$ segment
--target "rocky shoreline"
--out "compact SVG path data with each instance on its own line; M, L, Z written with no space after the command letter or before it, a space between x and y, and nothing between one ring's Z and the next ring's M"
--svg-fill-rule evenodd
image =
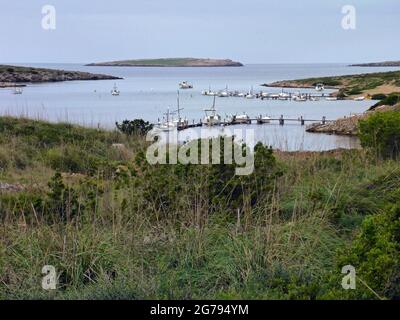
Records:
M115 80L123 78L101 74L96 74L85 72L40 68L25 67L6 65L0 65L0 88L23 86L27 83L62 82L60 81L91 80Z
M348 117L337 119L336 121L328 122L324 124L320 123L314 123L306 127L306 132L317 133L333 134L337 135L356 136L358 133L358 121L367 117L367 113L362 115L355 115Z
M366 63L355 64L351 64L350 67L400 67L400 61L384 61L384 62Z

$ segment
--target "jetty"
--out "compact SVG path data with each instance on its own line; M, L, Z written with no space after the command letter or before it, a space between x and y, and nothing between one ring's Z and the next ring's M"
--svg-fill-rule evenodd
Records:
M299 124L303 126L307 123L317 123L323 125L336 121L334 120L328 119L324 116L320 119L305 118L302 116L295 118L286 117L286 118L282 115L279 117L272 117L268 119L268 122L264 122L260 121L261 115L258 117L250 117L245 120L241 119L237 119L234 115L231 119L222 121L217 125L212 126L214 127L218 127L238 125L242 124L246 125L257 124L262 125L274 124L278 124L282 126L289 122L290 123ZM210 125L203 122L201 118L198 122L194 120L183 123L177 126L177 130L179 131L192 128L201 127L210 127Z

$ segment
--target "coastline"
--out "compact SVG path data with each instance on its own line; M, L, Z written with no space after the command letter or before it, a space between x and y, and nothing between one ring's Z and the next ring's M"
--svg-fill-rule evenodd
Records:
M73 81L80 80L78 81L101 80L121 80L122 78L110 75L100 74L78 71L69 71L56 69L25 67L9 65L0 65L0 88L19 87L27 86L25 84L36 83L61 82L66 81Z

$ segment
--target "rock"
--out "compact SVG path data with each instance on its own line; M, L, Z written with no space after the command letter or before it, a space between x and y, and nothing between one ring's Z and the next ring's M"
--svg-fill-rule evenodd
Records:
M23 191L24 189L24 187L22 185L18 184L12 184L1 182L0 183L0 191L17 192Z

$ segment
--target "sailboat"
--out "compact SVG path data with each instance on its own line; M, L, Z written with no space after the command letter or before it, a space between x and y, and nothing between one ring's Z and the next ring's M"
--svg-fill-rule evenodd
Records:
M183 129L187 127L188 125L188 121L186 118L184 119L181 118L180 111L184 109L182 108L180 108L180 99L179 90L177 93L177 110L173 113L177 113L178 115L178 119L173 121L174 126L178 128L179 129Z
M202 95L209 96L215 96L216 94L215 92L211 90L211 87L208 88L210 89L202 91Z
M171 110L168 108L166 113L164 115L167 117L165 118L164 116L162 123L159 119L157 126L156 124L156 128L162 131L170 131L174 129L175 127L175 125L172 117L173 113L169 111Z
M119 96L120 92L117 87L115 83L113 89L111 92L112 95L115 96Z
M206 116L204 118L202 123L205 125L210 126L218 125L221 124L221 116L216 113L215 102L216 97L214 96L213 104L211 108L209 109L205 109ZM210 112L210 114L207 113Z
M229 97L228 86L226 86L225 90L223 90L218 93L218 97Z
M250 92L246 95L246 99L254 99L255 97L255 95L253 93L253 88L252 86Z
M20 87L15 87L13 93L14 94L22 94L23 92L22 88Z

